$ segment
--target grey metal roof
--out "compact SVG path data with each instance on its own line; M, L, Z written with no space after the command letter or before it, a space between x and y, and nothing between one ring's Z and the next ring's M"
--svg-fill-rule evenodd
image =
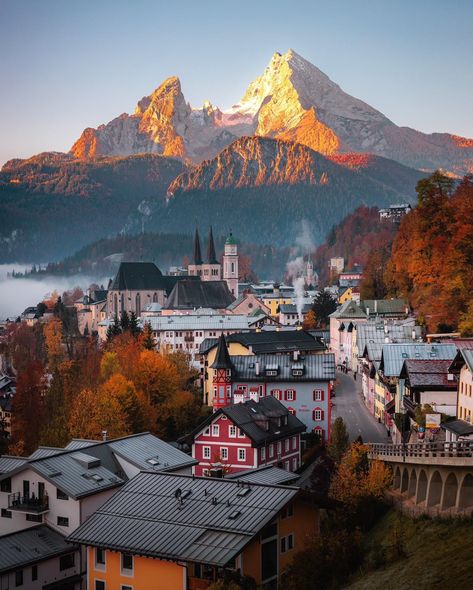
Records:
M339 319L367 319L366 313L362 309L358 303L352 300L349 300L344 303L328 317Z
M335 379L335 356L331 353L307 355L303 357L299 357L298 363L303 364L304 370L302 375L292 375L293 361L290 355L280 355L262 354L256 357L249 355L235 355L230 357L235 369L235 373L234 380L262 382L297 382L320 381L329 381ZM277 375L273 376L266 375L265 367L274 366L278 368ZM259 363L259 375L255 374Z
M248 330L253 318L243 315L221 314L211 314L193 315L178 315L151 317L146 317L146 322L149 322L153 331L217 330Z
M72 450L84 448L97 443L97 441L95 440L79 439L73 439L66 445L65 449L70 450Z
M122 457L130 462L140 469L145 470L154 469L162 471L170 471L197 464L196 460L174 446L167 443L149 433L134 437L130 437L109 442L109 446L118 456ZM151 464L147 461L151 459L157 459L159 463Z
M64 451L64 448L52 447L41 446L29 456L29 459L35 459L39 458L48 457L59 453Z
M2 455L0 458L0 474L4 474L14 470L22 465L29 460L26 458L12 456Z
M448 430L454 433L459 436L467 436L473 434L473 425L465 421L458 419L454 419L441 424L441 428Z
M142 472L132 479L82 525L67 538L73 542L154 557L203 563L222 566L238 555L251 540L298 492L298 488L286 486L272 486L257 484L244 484L238 480L203 478L173 474Z
M383 345L380 365L380 369L386 377L399 377L404 361L409 358L423 360L431 359L436 360L451 360L455 357L457 350L454 344L447 344L413 343L409 344L405 343L399 344L390 343Z
M387 337L392 343L406 343L413 342L412 333L414 330L416 339L422 337L422 330L421 326L415 326L413 320L403 320L399 321L391 321L387 323L376 321L372 321L356 324L356 336L359 355L363 354L365 347L368 343L384 343Z
M123 457L139 469L149 469L152 465L147 463L147 459L160 456L160 464L152 466L154 469L169 470L190 466L196 463L193 458L148 432L108 441L99 441L84 447L85 453L76 448L64 450L48 457L29 460L17 465L14 469L18 472L26 468L31 468L69 496L76 499L122 485L126 481L126 477L118 461L117 456ZM88 468L84 460L85 456L90 456L101 461L98 466L95 461Z
M296 481L299 477L297 474L289 472L273 465L269 465L253 469L242 471L225 476L228 479L236 479L247 482L254 483L276 485L281 485L290 482Z
M297 314L298 312L297 305L295 304L283 304L279 305L279 312L283 314ZM313 304L307 303L302 306L302 308L301 312L304 314L308 312L311 308Z
M45 525L40 525L0 537L0 573L3 573L24 567L29 564L36 563L64 553L72 552L76 548L65 542L65 538L62 535Z

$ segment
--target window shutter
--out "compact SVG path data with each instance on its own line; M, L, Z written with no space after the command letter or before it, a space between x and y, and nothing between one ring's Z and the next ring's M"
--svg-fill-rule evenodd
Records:
M324 401L324 391L322 388L320 391L320 400L323 401Z
M287 402L288 398L288 390L285 390L284 393L284 400L286 400Z
M293 401L297 400L296 399L296 391L294 388L293 393Z
M316 390L313 390L313 401L316 401Z
M315 410L313 410L312 413L312 420L315 421Z
M321 410L321 420L324 420L324 410Z

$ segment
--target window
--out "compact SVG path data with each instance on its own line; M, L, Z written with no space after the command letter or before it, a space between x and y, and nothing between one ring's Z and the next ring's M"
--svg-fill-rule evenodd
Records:
M220 449L220 455L222 460L228 460L228 448L222 447Z
M229 427L229 437L235 438L237 434L236 427L237 426L231 425Z
M33 564L31 572L31 577L32 581L36 581L38 578L38 566Z
M203 449L203 458L206 459L210 459L211 454L211 450L209 446L204 446Z
M41 523L42 521L42 515L28 514L26 514L26 520L30 522L37 522Z
M69 518L60 516L58 516L57 519L57 525L60 526L68 527L69 525Z
M291 389L290 389L286 391L286 400L289 401L294 401L295 399L295 390Z
M280 551L281 553L285 553L286 551L286 537L282 537L280 540Z
M292 461L292 470L295 471L296 471L298 467L298 463L297 458L293 458Z
M121 556L121 572L127 574L131 574L133 571L133 556L130 554L126 553L122 553Z
M281 538L280 543L281 553L284 553L294 548L294 536L292 533L287 536Z
M288 412L292 415L295 416L296 414L296 410L293 408L288 408Z
M106 589L105 582L100 580L96 580L95 583L95 590L104 590Z
M23 570L19 570L15 572L15 586L18 587L23 585Z
M297 436L293 436L292 439L292 448L295 450L297 447Z
M319 409L315 409L313 412L313 420L316 421L321 421L323 418L323 411Z
M214 436L218 437L219 435L219 425L212 425L212 436Z
M324 394L323 390L319 389L317 389L313 391L313 400L316 401L323 401L324 397L323 393Z
M104 569L106 564L105 557L105 550L101 548L95 548L95 568L98 569Z
M275 389L271 391L271 395L276 398L276 399L281 400L282 396L282 391L278 389Z
M57 499L66 500L70 499L69 498L69 496L63 492L63 491L58 488L56 488L56 495Z
M204 431L204 433L203 431L204 436L209 436L210 434L210 427L207 427Z
M274 455L274 446L275 445L271 444L269 446L269 453L268 453L270 458L272 458Z
M127 585L121 585L121 590L133 590L131 586Z
M204 477L208 477L209 475L209 469L204 469L203 468L202 473Z
M279 457L281 455L282 447L281 441L278 441L277 446L277 451Z
M290 471L290 463L287 459L284 464L284 468L286 471Z
M263 447L261 449L261 460L264 461L265 461L266 457L266 449L267 448Z
M231 386L227 386L226 389L227 394L227 398L231 398Z
M12 518L12 514L9 510L2 508L1 511L1 517L6 518Z
M244 438L245 436L245 432L244 434L243 430L239 429L238 433L238 437L240 438Z
M0 482L0 491L2 492L6 492L11 493L11 478L6 478Z
M242 448L238 448L238 461L246 461L246 449Z
M70 553L61 557L60 558L60 571L63 571L67 569L74 567L75 555L74 553Z
M286 453L287 451L288 453L290 444L290 440L288 437L284 442L284 447Z

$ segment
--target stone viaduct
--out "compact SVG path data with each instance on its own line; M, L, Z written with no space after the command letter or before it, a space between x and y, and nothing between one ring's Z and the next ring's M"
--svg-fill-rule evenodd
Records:
M371 459L384 461L390 465L393 472L392 499L413 514L427 513L433 516L471 516L473 512L473 440L451 443L379 444L371 444L369 455Z

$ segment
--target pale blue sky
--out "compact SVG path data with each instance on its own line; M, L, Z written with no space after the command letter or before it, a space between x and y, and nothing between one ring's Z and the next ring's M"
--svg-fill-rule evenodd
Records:
M123 112L132 112L137 101L150 92L167 76L180 76L185 97L193 105L199 105L206 99L224 109L238 100L251 80L260 74L275 51L285 52L290 46L326 73L346 91L369 103L398 124L413 127L425 132L448 131L473 138L473 2L465 0L339 0L331 2L315 0L152 1L148 0L0 0L0 164L11 157L26 157L45 150L68 150L84 128L106 122Z

